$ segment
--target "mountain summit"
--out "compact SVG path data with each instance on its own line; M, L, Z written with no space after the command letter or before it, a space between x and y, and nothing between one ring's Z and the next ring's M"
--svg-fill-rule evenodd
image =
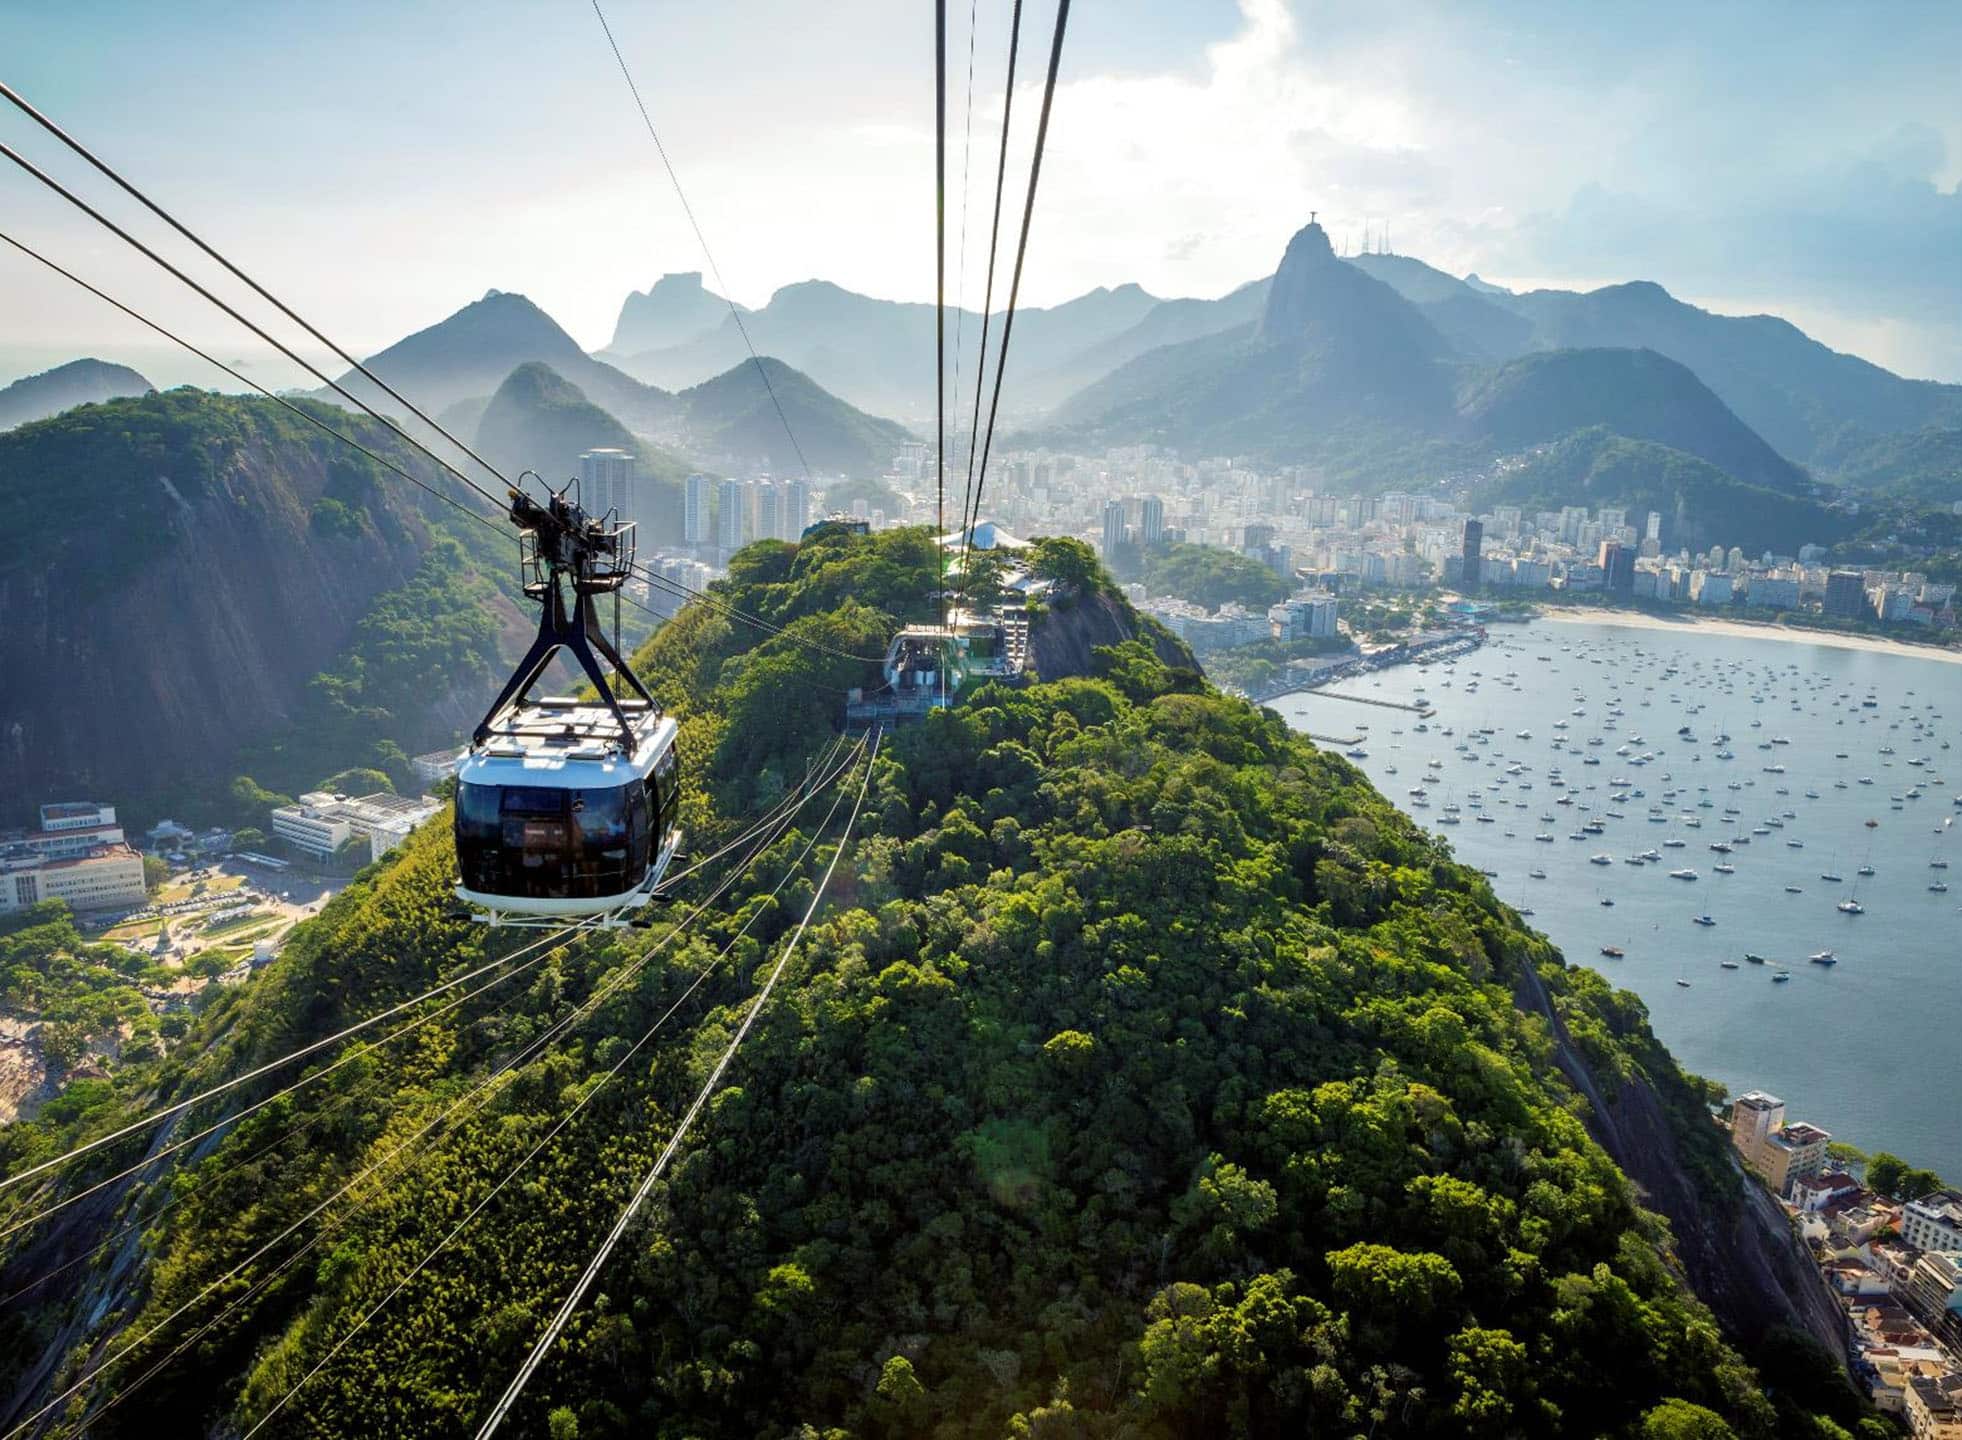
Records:
M516 367L540 361L628 425L651 426L673 414L673 397L587 355L550 316L522 294L494 291L369 358L368 367L432 413L469 399L492 395ZM383 410L399 409L395 402L369 385L356 371L339 382Z
M55 415L76 406L149 393L154 389L143 375L128 367L85 357L24 378L0 389L0 431Z
M1323 227L1312 222L1294 235L1270 284L1256 339L1260 342L1303 352L1334 362L1354 380L1358 367L1376 388L1401 389L1435 361L1451 357L1451 348L1410 302L1389 285L1336 258Z
M728 321L731 302L706 288L700 271L666 273L646 292L631 292L623 303L608 352L621 356L690 343L707 335ZM735 307L746 314L745 307Z

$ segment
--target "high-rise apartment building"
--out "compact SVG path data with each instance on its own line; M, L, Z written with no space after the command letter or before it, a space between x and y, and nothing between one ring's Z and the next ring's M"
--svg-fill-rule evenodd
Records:
M1468 587L1476 587L1481 581L1483 523L1476 519L1467 519L1464 524L1461 555L1462 559L1461 574L1462 583Z
M1826 615L1847 618L1858 618L1866 611L1864 577L1861 572L1835 570L1829 574L1823 600L1823 610Z
M1145 495L1140 502L1139 542L1147 548L1160 544L1164 535L1164 504L1160 497L1153 495Z
M749 483L734 479L725 479L718 485L717 502L717 545L724 551L732 552L741 549L755 534L753 507L755 495L754 489Z
M780 482L776 491L777 511L777 537L790 542L797 542L811 522L810 488L807 482L793 479Z
M1597 563L1602 571L1602 585L1608 591L1625 596L1632 594L1634 586L1634 553L1617 541L1603 540L1598 546Z
M1126 543L1127 531L1124 506L1120 500L1111 499L1104 504L1102 512L1102 552L1106 560L1116 555Z
M712 482L709 476L697 473L688 475L684 483L684 510L683 543L692 546L704 545L709 542L712 492Z

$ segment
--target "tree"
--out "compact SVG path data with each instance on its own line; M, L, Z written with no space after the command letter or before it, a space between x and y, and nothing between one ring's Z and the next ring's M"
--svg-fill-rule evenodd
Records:
M1909 1169L1906 1161L1889 1152L1876 1150L1868 1161L1865 1174L1866 1184L1883 1195L1896 1196L1903 1180Z
M1735 1440L1735 1433L1722 1417L1704 1407L1672 1397L1647 1412L1643 1419L1640 1432L1641 1440Z
M168 881L171 873L169 865L159 857L144 854L142 862L145 889L153 895Z
M354 794L393 793L396 787L389 775L380 769L365 767L349 767L320 781L318 788L328 792Z
M248 821L260 821L272 808L293 804L292 797L265 789L249 776L243 774L232 781L228 792L234 814Z
M1050 580L1060 587L1078 592L1096 590L1101 572L1094 552L1086 542L1070 537L1043 537L1032 542L1029 557L1029 572L1037 578Z
M1906 1201L1920 1199L1944 1187L1942 1177L1931 1169L1913 1168L1906 1171L1900 1178L1895 1193L1897 1198Z
M1263 611L1289 594L1288 581L1262 562L1226 549L1186 543L1177 543L1146 554L1143 579L1153 594L1171 595L1214 609L1229 603L1238 603L1250 609Z

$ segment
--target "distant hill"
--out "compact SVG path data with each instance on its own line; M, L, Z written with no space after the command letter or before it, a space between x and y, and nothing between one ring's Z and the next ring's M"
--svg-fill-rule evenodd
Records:
M1055 414L1058 425L1108 442L1121 436L1176 445L1190 453L1262 453L1278 458L1312 458L1449 434L1453 420L1452 348L1418 310L1388 285L1337 259L1321 226L1312 224L1296 234L1267 288L1259 317L1252 325L1147 352L1072 398Z
M730 302L705 288L702 273L695 271L663 275L648 291L630 293L623 304L612 339L605 354L624 357L645 351L672 347L694 341L720 327L730 316Z
M458 402L492 394L513 370L528 362L543 362L628 425L652 429L674 418L674 397L585 354L553 319L522 295L493 291L480 300L366 359L367 366L432 415ZM381 410L400 413L400 406L353 371L340 382Z
M493 394L476 427L475 447L508 475L531 467L554 482L576 472L578 455L593 448L637 449L634 435L611 414L587 400L582 392L543 362L528 362L515 368Z
M1676 299L1658 284L1642 280L1583 292L1541 290L1516 294L1471 277L1461 280L1409 256L1361 254L1347 262L1396 287L1467 355L1503 360L1538 350L1601 348L1650 349L1684 365L1780 453L1829 474L1851 438L1911 432L1925 427L1962 426L1962 386L1904 379L1857 357L1833 351L1777 316L1722 316Z
M1962 503L1962 428L1929 427L1918 431L1882 436L1842 436L1822 457L1838 482L1853 489L1910 496L1935 504Z
M24 378L0 389L0 431L58 414L76 406L149 393L155 388L142 375L128 367L85 357Z
M1704 550L1713 544L1740 545L1750 552L1794 553L1802 543L1829 543L1845 536L1853 525L1848 517L1806 496L1743 481L1698 456L1655 442L1631 439L1598 426L1567 435L1533 453L1522 467L1508 471L1499 483L1479 494L1478 505L1517 504L1529 509L1551 509L1567 504L1622 506L1639 515L1653 510L1663 516L1663 547Z
M776 395L774 405L755 364L746 359L722 374L680 393L677 398L684 411L688 451L710 459L762 465L781 475L801 474L799 458L784 430L786 418L808 463L816 471L863 475L882 474L899 446L914 437L903 426L856 409L782 361L766 356L760 362Z
M7 676L9 744L0 748L0 797L98 794L127 806L125 814L221 818L226 783L249 750L256 779L275 788L310 785L348 765L391 765L386 744L425 748L450 739L494 689L499 637L516 615L460 550L433 551L455 513L269 400L179 389L73 410L0 436L0 604L11 620L0 632L0 672ZM378 423L336 415L335 422L368 447L440 486L446 483ZM456 524L461 537L503 572L506 548L474 525Z
M1552 441L1579 429L1599 427L1634 440L1652 441L1701 458L1747 483L1790 493L1810 493L1807 475L1780 455L1726 407L1687 367L1649 350L1591 349L1540 352L1478 374L1463 390L1459 413L1473 433L1497 448L1511 450Z
M1181 298L1158 301L1136 324L1067 358L1060 364L1022 380L1025 395L1035 403L1052 405L1151 349L1213 335L1251 323L1262 315L1270 279L1249 282L1217 300Z
M1615 346L1648 348L1686 365L1741 418L1782 453L1806 465L1824 460L1843 430L1888 435L1934 426L1962 426L1962 386L1905 379L1859 358L1831 350L1786 321L1770 315L1735 317L1717 315L1677 300L1658 284L1635 282L1584 293L1540 291L1498 300L1533 323L1536 348Z
M911 417L932 415L935 312L932 304L878 300L823 281L808 281L778 289L766 306L746 316L749 337L760 353L777 357L849 403L872 412ZM1093 291L1057 307L1018 309L1003 403L1005 409L1040 409L1050 392L1025 381L1118 334L1140 321L1159 302L1134 284ZM685 343L635 353L619 360L625 370L651 383L678 390L732 370L749 355L734 321L725 314L718 327ZM961 338L964 373L971 372L982 319L973 311L950 311L947 317L947 354L951 372L956 337Z

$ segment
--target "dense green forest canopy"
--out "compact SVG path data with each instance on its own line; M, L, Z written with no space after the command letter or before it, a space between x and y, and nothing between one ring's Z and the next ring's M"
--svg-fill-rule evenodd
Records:
M1145 551L1142 577L1150 594L1175 596L1212 609L1234 602L1259 612L1287 597L1291 589L1286 579L1262 562L1220 547L1186 543L1173 543Z
M1705 548L1716 543L1740 545L1753 554L1766 550L1789 554L1808 543L1828 544L1848 533L1852 522L1816 499L1742 481L1698 456L1651 441L1630 439L1599 427L1576 432L1532 452L1479 495L1481 505L1515 504L1531 510L1572 504L1620 506L1638 515L1654 510L1663 517L1662 541L1666 548Z
M1646 1079L1674 1110L1686 1152L1728 1174L1702 1095L1652 1039L1640 1001L1561 957L1341 760L1130 643L1098 652L1095 675L982 691L885 744L858 833L826 905L681 1155L519 1406L516 1433L562 1436L1587 1436L1844 1437L1869 1424L1844 1386L1766 1388L1672 1271L1666 1230L1587 1133L1543 1022L1515 1007L1513 989L1532 971L1599 1072ZM264 1434L355 1436L461 1433L480 1420L692 1098L813 888L796 852L824 812L811 809L690 933L620 931L564 948L521 978L251 1117L193 1167L146 1197L143 1283L113 1306L124 1379L162 1362L144 1402L108 1411L91 1434L138 1433L166 1413L196 1427L247 1428L304 1381ZM448 834L432 825L303 928L270 972L205 1013L194 1050L66 1115L4 1132L0 1165L9 1170L111 1125L135 1104L281 1053L509 946L454 916ZM827 745L853 662L752 635L697 606L654 638L639 660L682 719L692 848L705 853ZM933 553L920 531L745 550L722 593L781 624L863 654L920 604ZM326 1242L245 1302L180 1354L170 1348L219 1308L200 1292L369 1165L387 1164L331 1213ZM429 1143L417 1131L609 980L622 985L593 1018L508 1072ZM0 1354L25 1365L79 1298L0 1319ZM417 1264L574 1105L591 1102L440 1256ZM637 1052L628 1048L699 979L703 988ZM0 1197L0 1225L34 1195Z

